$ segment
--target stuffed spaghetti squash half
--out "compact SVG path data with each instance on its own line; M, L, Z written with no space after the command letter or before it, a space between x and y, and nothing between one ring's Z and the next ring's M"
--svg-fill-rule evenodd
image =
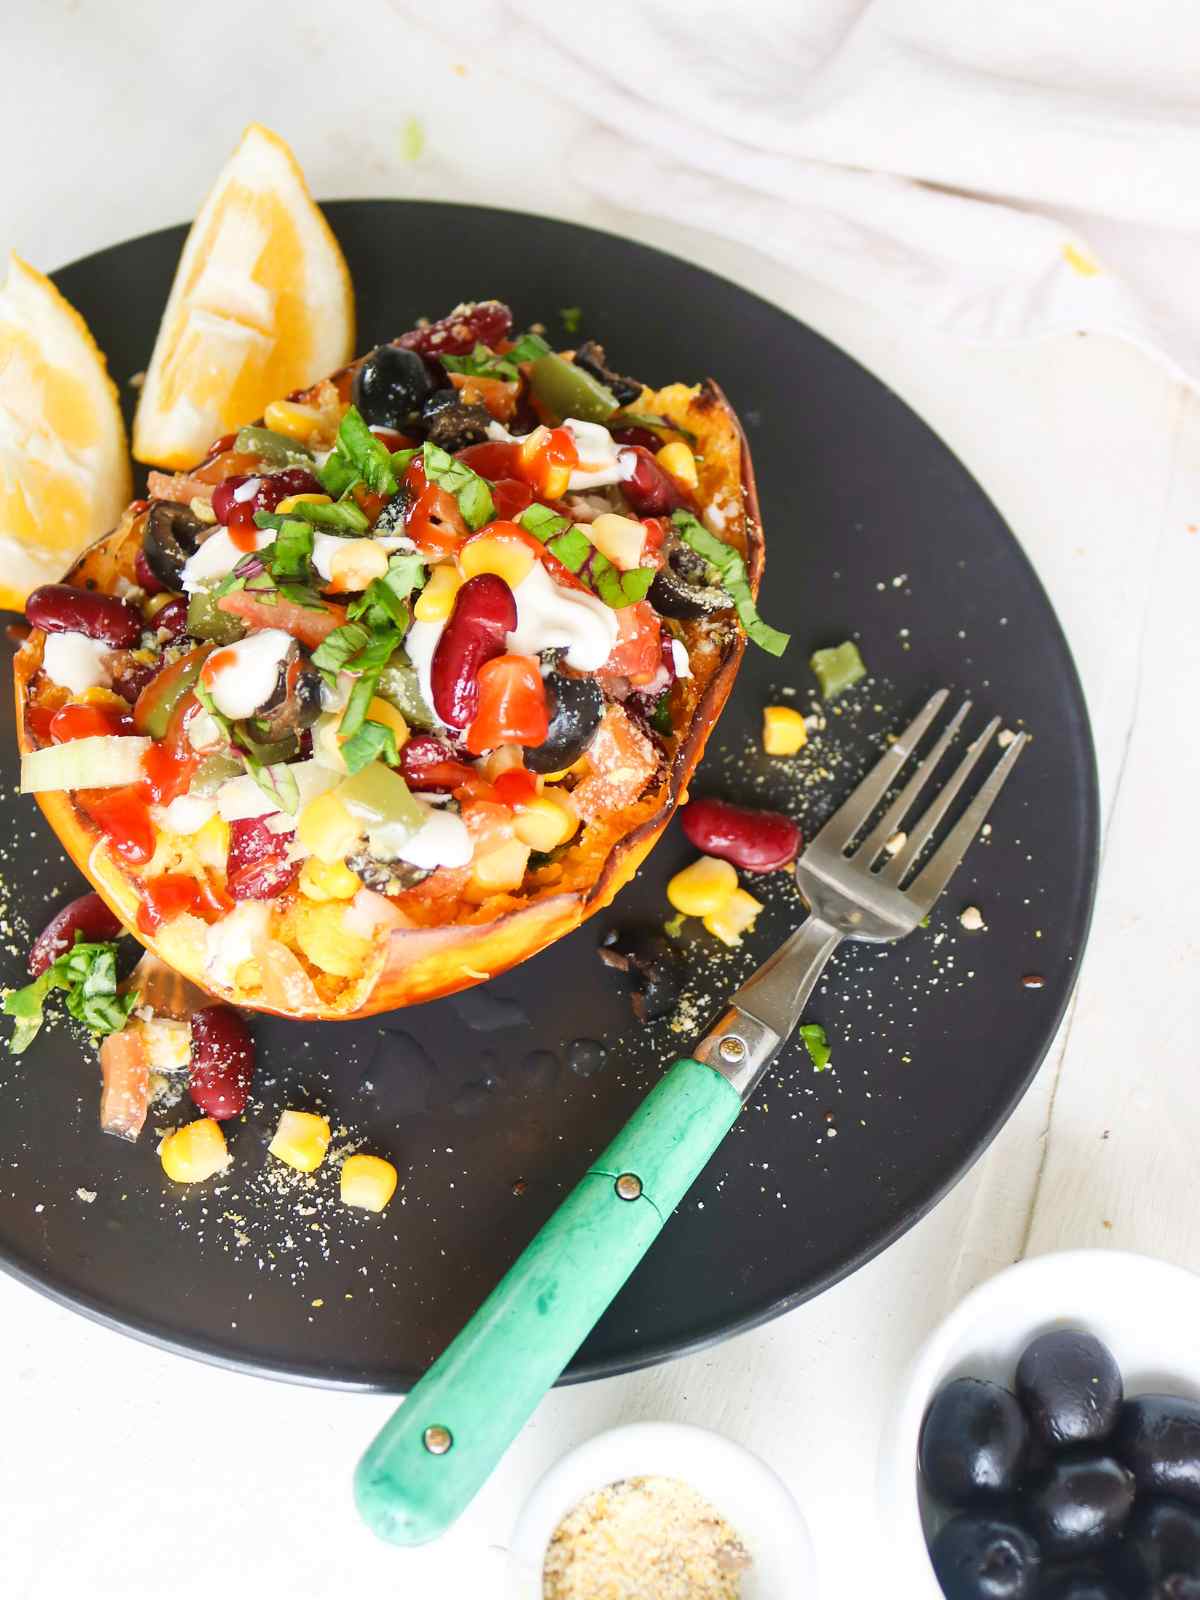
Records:
M300 1018L341 1019L413 1004L472 986L534 954L612 900L665 828L729 693L748 634L777 652L784 639L757 617L763 541L747 444L734 413L713 381L652 391L610 370L598 344L556 354L537 332L514 337L507 307L487 300L415 329L309 390L269 406L261 424L220 440L190 474L150 473L149 492L66 576L29 597L30 633L15 661L22 777L69 853L125 925L165 962L225 1002Z

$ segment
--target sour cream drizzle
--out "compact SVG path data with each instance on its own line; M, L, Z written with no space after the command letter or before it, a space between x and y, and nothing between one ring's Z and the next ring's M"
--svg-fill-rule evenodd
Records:
M567 664L578 671L597 671L610 655L617 639L619 628L616 614L599 599L581 590L570 589L557 585L539 562L535 562L528 574L513 591L518 613L518 627L507 635L507 648L512 653L535 655L546 649L565 648Z
M263 629L215 652L203 666L202 680L219 712L234 721L251 717L269 700L277 684L280 669L292 645L291 635L280 629Z
M210 534L183 566L181 582L183 590L190 594L207 587L228 574L250 550L246 543L235 544L227 529L222 527ZM260 550L276 538L272 530L253 530L253 550ZM248 536L239 534L243 540Z

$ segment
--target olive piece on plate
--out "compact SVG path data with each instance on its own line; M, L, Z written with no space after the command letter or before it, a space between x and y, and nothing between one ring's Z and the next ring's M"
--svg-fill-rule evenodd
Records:
M1185 1505L1166 1499L1149 1498L1138 1504L1128 1522L1117 1559L1128 1590L1137 1595L1171 1596L1171 1600L1188 1592L1178 1586L1186 1581L1200 1586L1200 1513ZM1166 1587L1173 1580L1175 1587Z
M944 1525L930 1545L930 1559L946 1600L1035 1600L1041 1563L1039 1547L1031 1536L1012 1520L988 1515L959 1514Z
M1200 1506L1200 1402L1165 1394L1142 1394L1124 1403L1111 1442L1112 1451L1133 1473L1139 1490L1171 1495Z
M949 1382L937 1393L926 1414L920 1435L919 1458L921 1470L930 1491L951 1505L965 1505L1014 1492L1028 1457L1029 1441L1028 1425L1014 1396L1007 1390L983 1380L963 1377Z
M1057 1459L1043 1479L1028 1491L1024 1512L1047 1557L1061 1559L1088 1556L1117 1538L1132 1509L1135 1487L1132 1473L1112 1457L1093 1452Z
M676 535L670 533L664 548L665 561L655 576L648 594L649 601L661 615L680 620L697 619L731 607L732 602L725 590L708 582L707 562Z
M422 410L421 419L427 430L427 440L452 453L486 440L492 417L486 408L479 404L467 404L458 399L458 390L452 388L436 391L429 396Z
M252 728L255 738L265 743L275 743L297 734L312 724L320 714L322 681L319 674L301 655L298 645L293 641L279 669L271 695L254 713Z
M422 407L434 384L424 361L416 352L391 345L383 345L374 350L355 372L352 389L352 400L368 425L382 426L401 431L420 416Z
M653 1021L669 1014L678 1002L683 989L685 973L681 952L665 935L653 929L635 927L611 931L602 942L598 954L606 966L630 974L634 985L631 1003L635 1016L641 1021Z
M1097 1443L1107 1437L1116 1425L1123 1396L1121 1372L1107 1347L1092 1335L1076 1329L1058 1329L1038 1337L1026 1348L1017 1366L1015 1389L1035 1435L1051 1448Z
M147 513L143 533L143 553L145 561L155 578L169 590L182 589L182 568L210 531L192 512L189 506L166 500L153 500Z
M553 671L544 679L549 723L547 736L543 743L525 751L525 765L533 772L542 774L566 770L581 757L591 745L604 714L604 695L594 679L569 676Z

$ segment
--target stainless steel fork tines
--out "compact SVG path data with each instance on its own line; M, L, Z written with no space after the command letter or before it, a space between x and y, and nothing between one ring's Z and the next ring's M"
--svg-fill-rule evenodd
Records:
M730 1009L699 1046L695 1055L726 1074L744 1095L751 1093L763 1070L795 1027L828 959L845 938L878 943L904 938L926 917L981 828L1029 738L1025 732L1015 736L923 865L922 859L959 794L1001 727L995 716L967 746L959 762L919 815L907 821L970 714L971 702L965 700L891 800L883 804L936 721L950 694L938 689L812 840L795 865L797 885L811 915L733 996ZM904 836L889 854L888 845L903 830Z

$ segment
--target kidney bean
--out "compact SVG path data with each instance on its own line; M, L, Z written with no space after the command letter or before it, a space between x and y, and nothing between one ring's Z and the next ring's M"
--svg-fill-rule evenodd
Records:
M165 586L153 572L147 561L143 550L139 547L134 560L134 571L137 582L149 597L165 591Z
M455 748L432 735L417 735L409 740L401 749L401 773L410 789L417 791L442 791L454 789L474 776L474 769L461 758Z
M184 596L179 596L163 607L153 618L153 625L160 630L167 630L169 643L186 636L188 620L188 599Z
M194 1012L191 1023L191 1056L188 1087L192 1100L205 1115L221 1121L237 1115L244 1110L251 1085L255 1064L255 1045L248 1026L240 1014L228 1006L213 1005Z
M652 517L668 515L684 504L684 499L676 483L657 462L650 450L636 444L622 449L619 458L624 466L629 456L637 458L631 476L623 480L621 487L632 508L639 517Z
M715 798L703 797L691 801L682 811L682 825L688 840L705 854L717 856L744 870L762 872L777 870L791 863L798 855L802 842L800 830L794 821L781 813L736 805Z
M292 495L322 492L321 485L312 473L303 467L291 467L272 473L250 474L234 474L217 484L212 494L212 509L219 523L228 524L236 507L247 507L246 515L250 517L257 511L273 512L282 500ZM240 501L235 498L235 491L252 480L257 480L258 487L248 501Z
M227 891L234 900L264 900L277 896L290 884L299 871L300 862L287 860L287 850L292 836L288 833L275 833L268 827L264 818L245 818L230 823L230 841L227 865Z
M465 728L475 717L479 699L477 676L481 666L504 653L507 633L517 628L517 606L508 585L497 574L483 573L468 580L457 593L454 610L437 643L431 665L431 687L436 715L451 728Z
M122 932L122 924L97 893L91 892L75 898L57 912L34 942L27 957L27 970L32 977L37 977L59 956L73 946L77 933L86 942L103 942L115 939Z
M467 306L460 307L444 318L407 332L396 341L402 348L413 349L426 356L456 355L469 353L478 342L492 347L508 335L512 325L512 313L508 306L496 300L486 300Z
M160 670L160 665L136 661L130 653L121 653L112 658L111 669L114 691L119 694L131 705L136 702L141 692Z
M645 447L654 454L661 446L662 441L650 429L637 425L632 425L627 427L612 429L612 436L617 445Z
M118 596L75 588L64 584L48 584L34 590L27 599L25 610L28 621L45 632L78 632L94 640L102 641L116 648L133 648L139 644L143 625L139 612Z

